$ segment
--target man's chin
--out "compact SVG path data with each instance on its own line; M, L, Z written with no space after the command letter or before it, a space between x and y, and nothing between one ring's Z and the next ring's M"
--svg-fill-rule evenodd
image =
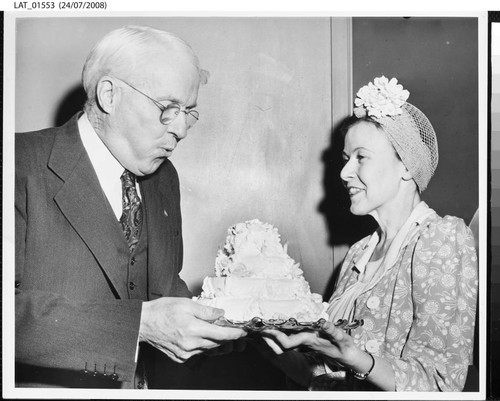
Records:
M155 159L150 165L149 165L142 168L139 168L139 172L138 176L145 176L153 174L161 165L168 157L163 157Z

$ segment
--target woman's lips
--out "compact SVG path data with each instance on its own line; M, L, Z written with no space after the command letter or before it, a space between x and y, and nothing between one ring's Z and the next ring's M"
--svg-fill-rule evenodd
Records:
M358 194L363 191L363 189L356 187L349 187L348 185L347 189L349 196L352 197Z

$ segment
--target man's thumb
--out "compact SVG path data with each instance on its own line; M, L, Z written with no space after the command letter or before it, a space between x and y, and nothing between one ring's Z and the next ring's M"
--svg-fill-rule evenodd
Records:
M207 321L214 321L223 316L224 316L224 312L225 313L223 309L215 308L209 306L203 305L196 305L199 306L195 309L194 314L197 318Z

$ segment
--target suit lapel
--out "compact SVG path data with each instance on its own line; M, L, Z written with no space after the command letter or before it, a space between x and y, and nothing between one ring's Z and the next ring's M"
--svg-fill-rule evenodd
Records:
M128 248L123 234L108 202L101 188L96 174L81 141L78 131L76 117L67 126L64 132L56 137L49 162L49 167L65 182L54 199L63 214L88 247L95 257L120 298L128 298L127 279Z

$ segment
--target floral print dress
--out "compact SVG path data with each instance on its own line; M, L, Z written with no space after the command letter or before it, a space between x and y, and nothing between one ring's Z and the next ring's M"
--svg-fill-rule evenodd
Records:
M465 383L469 364L472 359L478 281L477 260L473 235L461 218L448 216L441 218L433 211L422 221L413 225L392 266L384 266L385 272L375 285L359 295L354 305L354 319L364 319L364 325L352 331L353 340L360 348L389 361L395 373L395 391L461 391ZM352 246L346 255L332 299L339 296L351 286L356 284L359 278L359 272L354 266L362 255L370 237L366 237Z

